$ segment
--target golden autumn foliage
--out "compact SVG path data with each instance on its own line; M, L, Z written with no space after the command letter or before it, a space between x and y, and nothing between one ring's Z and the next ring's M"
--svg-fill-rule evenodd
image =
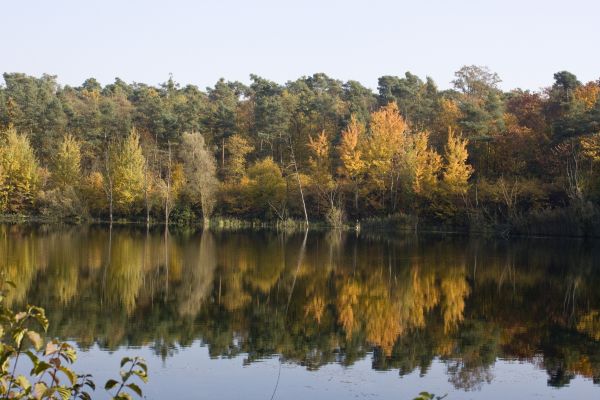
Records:
M342 283L338 291L338 295L336 299L336 306L338 310L338 322L344 330L347 339L351 339L354 332L358 329L359 325L358 305L361 292L361 287L358 282L352 280L347 282Z
M248 168L248 174L242 181L241 185L243 189L245 201L253 211L255 213L263 214L274 208L278 210L285 199L286 183L279 166L274 162L272 158L268 157L258 161Z
M598 100L600 96L600 85L596 82L588 82L587 84L580 86L575 89L574 96L575 99L583 104L584 108L589 110L595 105Z
M595 163L600 161L600 133L595 133L595 134L588 136L583 137L580 139L580 143L582 150L583 155L587 158L591 160Z
M85 177L82 183L82 191L84 196L87 200L87 204L89 211L95 214L98 214L105 210L107 206L107 200L105 192L105 188L104 175L98 171L94 171Z
M600 340L600 314L597 310L593 310L586 314L581 317L577 324L577 330L590 336L595 340Z
M457 194L464 195L468 189L468 181L473 172L473 168L467 163L468 153L467 148L468 140L461 137L461 135L457 135L452 127L448 128L448 140L445 149L445 165L443 175L443 180L448 191L452 194Z
M79 143L72 135L68 134L63 137L54 159L54 166L52 176L53 183L59 188L65 188L69 186L77 187L81 176L81 152Z
M238 134L235 134L227 138L225 146L228 154L227 164L225 173L226 177L226 180L233 181L237 181L245 174L246 164L246 156L254 149L247 139Z
M111 177L113 184L113 192L115 208L118 212L127 213L140 207L140 202L143 196L145 179L145 159L140 144L140 137L136 129L132 128L127 138L117 145L113 147L110 161Z
M358 120L355 115L352 115L350 122L346 128L341 134L341 141L338 149L342 163L340 170L340 174L347 179L356 183L359 179L360 175L364 173L365 165L362 155L361 145L364 140L366 129L365 125Z
M400 114L396 103L391 103L372 114L369 134L366 140L364 150L364 156L365 166L375 186L381 190L388 191L393 183L395 168L398 164L400 153L404 151L404 146L406 142L406 132L408 125Z
M4 138L0 146L0 210L4 212L21 212L31 208L37 195L39 189L40 177L40 168L27 136L18 133L14 127L9 127L4 133Z
M438 123L441 129L447 129L447 127L451 127L454 129L458 129L458 120L462 117L462 113L457 102L451 99L442 99L440 102L441 111L438 117Z
M414 178L412 186L413 191L417 194L421 194L425 195L436 188L439 174L442 168L442 157L428 146L429 136L429 132L422 132L415 135L413 140L415 153L414 166Z

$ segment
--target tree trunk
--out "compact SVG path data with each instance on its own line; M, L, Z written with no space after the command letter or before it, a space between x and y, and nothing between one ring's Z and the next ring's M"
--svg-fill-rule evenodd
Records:
M308 227L309 223L306 206L301 183L299 176L297 165L295 158L295 155L291 141L290 137L289 142L290 151L292 162L294 167L295 173L297 180L301 197L305 219L305 223Z

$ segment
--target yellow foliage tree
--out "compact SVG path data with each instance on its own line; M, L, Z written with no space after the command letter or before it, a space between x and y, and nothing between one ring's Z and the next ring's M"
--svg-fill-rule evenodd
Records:
M365 171L365 163L362 152L361 147L365 138L365 133L366 129L365 125L358 120L355 115L352 115L350 122L346 129L341 134L341 141L338 149L342 163L339 172L342 177L349 183L354 194L354 202L355 210L358 210L359 186L362 180L362 177Z
M228 155L227 167L225 173L226 179L230 181L238 181L244 175L246 166L246 155L254 149L247 139L237 133L228 138L225 145Z
M94 215L97 215L105 211L108 206L107 199L105 195L105 178L99 171L94 171L87 175L82 184L82 189L83 197L87 205L88 211Z
M588 82L587 84L577 87L574 92L574 96L575 100L581 102L586 110L591 109L595 105L597 101L600 96L600 85L595 82Z
M77 140L72 135L68 134L64 136L64 137L54 158L54 169L52 175L52 180L55 186L62 189L68 187L78 186L81 172L81 157L80 146Z
M118 211L123 212L130 212L141 199L144 193L145 173L145 159L140 144L140 138L136 129L132 128L127 138L113 149L113 154L111 158L114 203Z
M437 186L438 176L442 167L442 160L440 155L428 147L429 136L429 132L420 132L413 138L414 152L414 175L412 187L415 194L427 196Z
M248 169L248 176L242 180L242 186L244 189L246 201L256 214L265 214L270 208L282 219L284 215L284 207L286 192L286 182L278 165L274 162L272 158L268 157L257 162Z
M452 194L458 194L462 195L466 193L468 189L468 181L473 172L473 168L467 163L468 153L467 147L468 141L455 133L453 128L449 126L448 135L448 141L445 150L445 155L446 163L443 175L443 180L448 191Z
M311 172L311 182L317 193L320 201L325 202L329 212L333 211L337 206L336 201L338 185L333 176L331 169L330 151L329 140L324 130L323 131L315 138L309 135L309 141L308 146L312 153L309 161Z
M441 129L440 128L441 132L448 127L452 127L454 129L458 128L458 120L462 117L462 113L457 102L451 99L442 99L440 102L440 112L437 117L438 121L438 125Z
M400 114L396 103L391 103L372 114L371 119L370 134L365 142L364 157L366 170L373 190L380 193L381 206L385 205L389 193L388 209L393 212L396 202L396 197L398 190L401 168L405 163L408 125Z
M5 139L0 148L0 208L2 211L15 212L20 212L32 206L38 191L40 180L38 163L27 136L18 133L14 127L9 127L5 133Z

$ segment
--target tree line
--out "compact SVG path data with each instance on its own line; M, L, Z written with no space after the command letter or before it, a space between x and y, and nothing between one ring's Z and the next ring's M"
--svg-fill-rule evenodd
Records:
M424 80L408 72L403 77L381 76L376 93L355 81L342 82L320 73L279 84L251 74L250 85L222 80L203 91L192 85L180 86L171 77L159 87L117 80L103 87L92 77L78 87L59 85L55 76L32 77L19 73L5 73L0 92L0 212L64 218L121 218L161 222L207 222L213 217L271 221L320 220L339 227L344 221L396 219L410 225L424 224L498 229L504 232L590 234L600 234L600 181L597 170L600 159L600 81L583 83L567 70L555 74L553 86L537 91L522 90L502 91L498 86L500 78L486 67L466 66L456 72L452 90L440 90L430 77Z

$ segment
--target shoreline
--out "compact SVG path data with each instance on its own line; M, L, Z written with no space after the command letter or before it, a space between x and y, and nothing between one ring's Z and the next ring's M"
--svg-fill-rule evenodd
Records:
M596 240L600 239L599 235L545 234L538 234L508 233L492 227L476 230L469 226L455 226L428 224L419 224L418 228L412 225L398 223L396 216L361 220L358 225L347 223L340 227L336 227L329 225L323 221L310 221L308 227L304 220L267 221L239 219L219 217L211 218L208 228L204 226L201 220L196 223L170 223L168 228L176 231L190 229L195 231L206 229L217 231L253 231L268 230L283 231L288 233L310 231L316 232L333 231L369 234L379 233L392 234L439 235L494 238L507 240L514 238L555 238L588 239ZM110 226L110 221L100 218L66 218L62 219L31 215L0 215L0 224L13 225L31 225L68 226L87 225ZM142 220L120 218L112 221L112 225L118 227L127 226L152 229L165 226L164 222L152 221L148 224Z

